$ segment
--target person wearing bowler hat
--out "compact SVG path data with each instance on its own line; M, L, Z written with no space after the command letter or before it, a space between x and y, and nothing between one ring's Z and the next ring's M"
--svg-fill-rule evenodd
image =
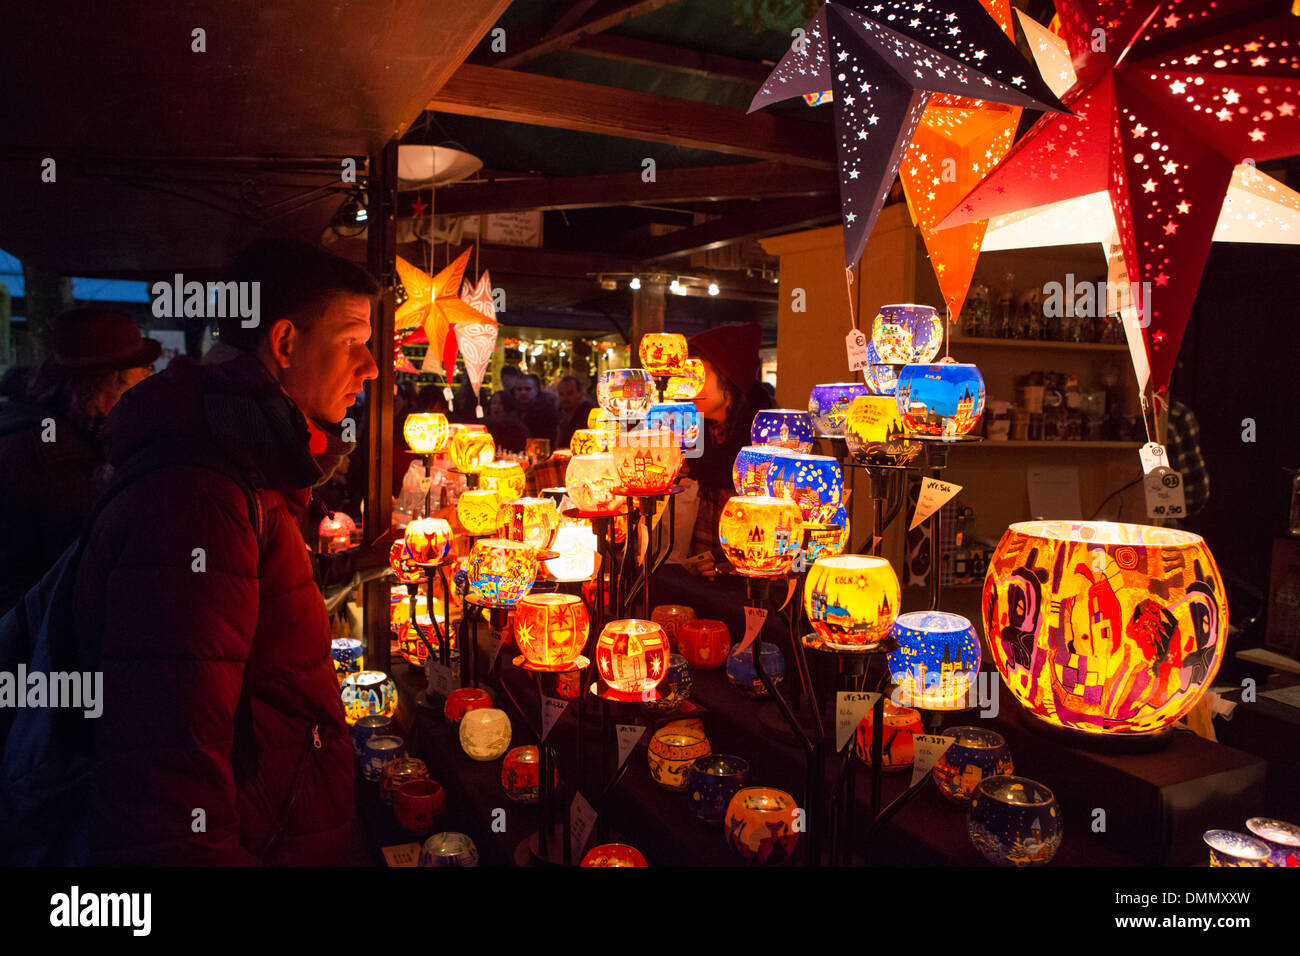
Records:
M7 612L77 538L100 490L97 474L107 461L102 431L105 419L124 393L149 375L162 350L159 341L143 337L133 317L115 310L85 308L68 311L55 318L51 354L36 372L23 397L6 402L0 412L0 524L6 531L0 538L0 614Z

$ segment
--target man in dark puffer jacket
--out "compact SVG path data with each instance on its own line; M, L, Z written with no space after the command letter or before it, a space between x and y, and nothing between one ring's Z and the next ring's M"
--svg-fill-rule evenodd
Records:
M260 283L260 322L244 330L238 317L220 322L221 342L200 364L178 359L121 401L108 421L110 461L118 466L152 445L196 440L221 450L257 487L262 511L259 543L244 493L233 478L200 465L167 467L133 482L108 505L90 533L77 582L78 623L102 651L104 710L93 729L99 767L92 782L89 813L91 863L132 865L329 864L343 861L353 815L353 756L332 663L328 619L297 521L322 473L312 453L324 451L324 435L308 422L337 423L377 369L366 345L376 284L363 270L312 246L268 239L243 252L227 278Z

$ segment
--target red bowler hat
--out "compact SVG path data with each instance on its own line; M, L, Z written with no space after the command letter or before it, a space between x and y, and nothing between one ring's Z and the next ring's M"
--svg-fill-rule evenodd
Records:
M112 310L84 308L64 312L55 319L52 338L52 357L55 364L71 371L88 374L148 366L158 359L163 348L158 340L143 337L134 319L126 313Z

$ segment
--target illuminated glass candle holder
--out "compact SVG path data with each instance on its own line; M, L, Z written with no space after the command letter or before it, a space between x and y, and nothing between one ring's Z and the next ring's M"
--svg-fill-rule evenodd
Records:
M1270 853L1269 846L1262 840L1247 834L1223 829L1207 830L1202 838L1210 849L1210 866L1239 868L1250 867L1269 867Z
M462 492L457 502L456 510L457 518L468 533L472 535L483 535L495 533L501 522L501 498L494 489L467 489Z
M361 718L375 715L391 717L397 712L397 689L393 681L380 671L363 671L345 676L341 687L341 697L347 723L352 726Z
M893 304L882 306L873 321L870 342L881 362L896 364L928 363L938 355L943 339L943 324L936 309L930 306L913 304Z
M405 783L412 780L428 779L429 775L425 762L418 758L405 756L389 762L385 767L381 780L380 792L382 801L389 805L393 804L396 791Z
M1031 714L1049 723L1092 734L1140 734L1160 731L1187 714L1205 694L1223 659L1228 620L1225 588L1213 557L1200 536L1176 529L1104 522L1041 521L1011 524L993 554L984 583L982 607L989 650L1005 684Z
M775 457L767 473L767 495L792 501L797 505L805 522L826 523L838 508L843 497L843 471L838 461L833 457L798 453Z
M696 759L687 771L687 787L697 818L714 826L722 823L726 810L733 796L743 787L749 771L749 763L738 756L723 754L710 754Z
M496 450L494 440L484 426L466 425L459 429L451 439L450 446L450 455L455 466L461 473L468 474L478 473L483 467L494 459Z
M803 539L803 518L797 505L781 497L740 495L732 498L725 505L719 520L718 536L723 552L739 574L750 576L781 577L790 570L795 551L801 547Z
M404 531L404 539L416 563L423 564L434 564L444 562L450 555L453 542L453 534L450 524L444 519L429 517L411 520Z
M799 838L799 831L796 827L798 804L790 794L775 788L763 787L747 787L737 791L729 803L724 815L723 826L728 845L748 865L782 865L792 860Z
M616 427L620 421L619 416L613 415L598 405L589 411L587 423L587 428L600 431L604 431L612 424Z
M406 625L399 637L398 646L399 652L405 661L415 667L423 668L429 657L429 644L436 650L439 646L437 634L434 628L434 618L427 613L417 612L417 618L421 629ZM456 637L453 633L449 642L452 650L453 666L456 667ZM435 616L439 628L446 622L444 616L440 614ZM424 631L428 644L420 636L420 629Z
M688 358L688 346L685 336L677 333L648 333L643 335L639 347L639 357L644 368L653 374L671 375Z
M751 445L742 447L735 459L732 470L733 484L737 494L750 495L766 495L769 475L777 458L797 454L791 450L768 445Z
M651 615L651 620L663 628L671 646L677 646L681 625L696 619L695 611L691 608L683 605L660 605L653 608Z
M624 844L601 844L589 850L580 863L580 867L649 867L644 856L637 848Z
M851 405L846 420L844 435L848 451L857 462L868 465L887 466L904 466L918 458L923 450L923 444L910 438L906 425L893 396L869 395L857 397Z
M336 511L322 518L318 526L319 552L324 553L337 553L351 548L351 536L356 530L355 522L345 513L341 511Z
M726 675L730 684L749 697L766 697L768 692L757 672L753 659L754 646L759 646L760 662L774 686L779 686L784 679L785 663L779 648L774 643L756 641L749 647L741 651L738 644L730 653L726 662Z
M705 372L702 360L695 358L684 361L673 376L669 378L664 388L663 397L666 401L690 401L698 397L703 390L705 379Z
M680 449L687 451L699 446L700 418L698 410L692 402L661 402L652 406L646 417L646 426L651 429L662 429L671 432Z
M599 515L620 512L626 508L626 498L613 492L620 482L611 453L573 456L566 470L565 483L570 497L580 512Z
M423 581L425 576L424 570L420 566L415 553L410 545L403 539L392 542L389 551L389 564L397 576L398 581L403 584L417 584Z
M873 363L864 370L864 376L869 392L874 395L895 396L898 382L899 366Z
M887 658L892 680L897 686L892 696L898 704L930 710L959 710L970 706L971 689L981 665L981 649L978 634L970 621L963 616L940 611L919 611L902 614L896 618L891 633L898 646Z
M443 832L430 837L425 841L421 848L418 865L422 867L477 867L479 860L478 851L472 839L463 833L453 832Z
M687 775L692 762L711 753L711 747L705 735L690 728L675 723L667 725L655 732L649 745L648 760L652 779L661 786L670 790L683 791L687 789Z
M371 736L365 743L361 766L363 779L372 782L380 782L387 766L391 763L405 757L407 753L406 744L401 736Z
M539 751L536 746L528 745L514 748L508 751L503 762L501 772L501 784L510 800L521 803L536 803L539 797L540 785Z
M637 368L611 369L601 372L597 382L597 400L600 406L611 415L626 420L641 420L657 399L657 390L650 372Z
M887 699L883 705L884 714L882 731L881 762L882 769L888 771L903 770L912 765L915 757L914 736L925 732L919 712L913 708L897 706ZM870 766L874 727L874 708L868 710L855 730L855 745L857 754L862 761Z
M1247 828L1251 834L1268 845L1270 852L1269 865L1277 867L1300 867L1300 826L1285 821L1262 817L1255 817L1247 820Z
M825 523L813 522L805 524L805 557L810 561L842 554L848 545L850 533L850 522L845 504L841 503Z
M769 409L757 411L751 427L751 442L756 446L768 445L800 452L809 452L816 438L814 423L811 416L807 411L792 409Z
M842 436L849 407L854 399L870 393L863 383L851 382L849 383L826 383L815 385L810 394L808 408L819 435L834 437Z
M964 726L943 729L942 736L954 737L954 742L946 749L934 766L932 775L941 793L957 805L967 806L980 782L985 778L1013 774L1014 767L1009 748L1003 738L995 732L977 727Z
M487 692L478 688L459 688L454 690L448 695L444 705L444 718L453 723L460 723L466 714L474 710L491 708L493 704L491 699Z
M444 451L447 447L450 435L450 427L446 416L440 413L414 413L407 416L403 425L403 435L409 450L417 454L435 454Z
M528 664L533 669L544 671L561 671L571 668L581 653L588 637L589 617L585 604L577 595L556 593L529 594L516 605L514 620L515 641Z
M480 488L496 491L501 501L509 501L523 496L526 486L525 472L520 462L506 461L492 461L483 465L480 471Z
M394 795L393 804L395 817L399 825L408 831L426 833L437 826L447 811L447 800L444 788L436 781L427 778L407 782L401 785Z
M463 751L474 760L484 762L498 759L509 749L512 730L508 715L502 710L493 708L471 710L464 715L459 724L459 738Z
M561 518L554 501L548 498L521 497L504 503L499 509L497 535L508 540L519 542L539 551L549 550L560 527Z
M805 584L804 605L808 619L825 645L834 649L862 651L874 648L889 635L901 600L900 584L890 562L884 558L864 555L844 555L818 559L811 567Z
M621 443L610 449L619 482L619 490L629 495L664 495L671 489L684 460L682 451L671 431L659 429L632 432L623 436Z
M603 630L597 642L596 659L598 673L607 686L607 695L614 699L635 701L652 699L656 688L666 674L670 657L669 644L662 628L653 622L639 619L624 619L610 622Z
M545 561L548 574L558 582L586 581L594 576L598 543L597 538L589 523L584 521L580 523L566 523L561 525L552 546L558 557Z
M466 564L470 586L484 604L494 607L514 607L532 587L537 575L538 562L535 550L522 543L498 538L476 541Z
M359 639L349 638L339 638L331 640L331 656L335 665L336 675L340 682L349 675L360 673L364 668L363 642Z
M937 363L926 365L908 365L900 373L895 397L898 409L908 430L917 435L935 437L959 437L971 432L983 412L986 398L983 378L975 364Z
M570 448L572 455L577 456L605 452L609 451L609 442L607 433L601 429L576 429L571 435Z
M724 622L718 620L702 619L682 622L678 631L677 646L682 655L693 668L704 670L711 670L724 666L731 649L730 634Z
M364 758L366 741L375 736L391 736L396 734L397 727L392 717L384 715L363 716L354 723L351 729L351 737L355 756L359 759Z
M1056 854L1064 834L1058 803L1052 791L1041 783L1019 776L993 776L981 780L972 796L968 820L968 833L976 849L991 863L998 866L1029 867L1047 865Z
M680 710L690 696L693 682L690 666L685 657L679 654L670 654L668 667L664 678L657 687L658 699L646 702L645 707L652 712L662 714L675 713Z

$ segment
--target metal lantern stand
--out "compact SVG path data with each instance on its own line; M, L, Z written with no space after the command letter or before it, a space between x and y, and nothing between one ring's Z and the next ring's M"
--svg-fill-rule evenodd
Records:
M675 511L671 503L671 498L685 490L681 485L674 485L668 491L655 494L635 494L626 490L616 489L613 493L626 496L628 504L628 536L623 556L623 565L620 571L620 580L632 582L624 587L623 601L619 608L620 614L631 614L639 597L643 599L644 612L643 619L651 620L651 583L653 575L658 571L675 547ZM647 544L644 560L639 562L641 522L645 522ZM667 502L664 517L656 530L652 524L661 502ZM668 528L666 548L663 541L665 522ZM626 566L631 563L631 572ZM640 571L635 571L640 562Z
M410 622L420 640L426 647L430 661L436 656L441 665L451 668L451 589L446 573L447 568L455 564L456 559L450 556L444 561L418 564L424 572L426 606L429 610L430 628L426 629L420 625L416 611L417 597L420 585L417 583L409 594ZM428 687L416 696L417 706L440 713L443 704L434 702L435 695L431 681ZM439 581L443 599L443 621L440 627L434 608L434 577Z
M595 804L597 815L597 838L601 843L609 842L609 832L608 815L605 811L616 790L630 767L632 758L630 754L620 768L617 762L617 726L624 704L632 702L644 703L659 700L660 696L657 688L635 695L617 691L607 686L598 675L596 679L590 686L588 693L600 701L601 719L601 777L605 785L598 789Z

